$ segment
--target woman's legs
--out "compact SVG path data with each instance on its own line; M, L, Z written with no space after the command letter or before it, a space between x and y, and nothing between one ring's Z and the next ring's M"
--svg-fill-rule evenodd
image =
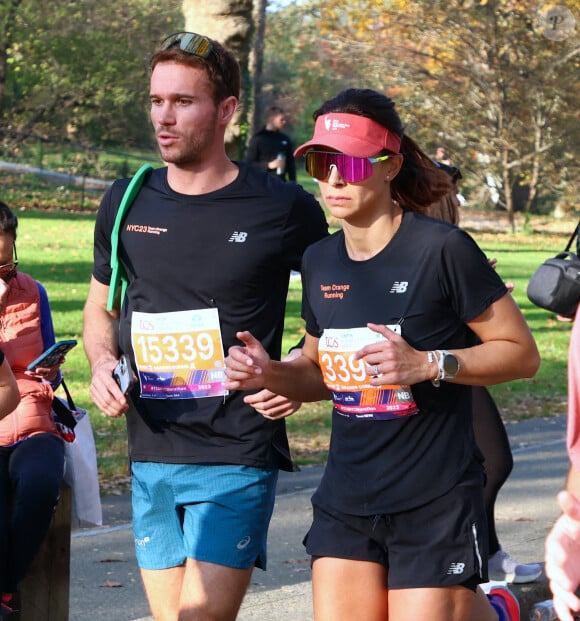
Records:
M387 571L378 563L324 557L315 559L313 563L313 585L314 617L315 621L351 621L355 619L363 619L367 621L408 621L412 619L425 619L431 621L498 621L498 616L487 598L479 588L475 593L462 585L443 588L419 588L387 590ZM520 621L514 617L513 621Z
M12 486L12 508L9 526L9 537L7 561L7 573L3 587L4 591L11 592L16 591L19 583L25 576L41 545L49 528L59 496L64 472L64 447L61 439L51 434L39 434L24 441L13 450L9 462L9 474Z
M475 438L477 444L484 457L484 463L487 477L484 492L485 507L488 525L489 549L490 556L496 553L500 548L495 525L495 504L499 490L507 479L513 469L513 460L508 438L500 413L487 388L478 386L473 386L472 391L473 406L472 407Z
M496 530L495 517L495 505L498 493L512 471L513 459L508 437L499 411L488 390L484 387L477 386L472 388L473 407L473 423L476 443L483 455L487 478L484 490L484 501L488 527L489 549L489 574L491 579L520 583L533 582L541 573L541 566L537 564L521 564L514 560L511 556L501 549Z
M312 583L315 621L351 621L358 619L369 621L387 621L388 615L387 571L381 564L365 561L357 561L335 558L323 557L314 559Z
M10 493L9 468L9 455L7 450L0 448L0 593L7 591L6 585L7 579L7 570L8 548L10 537L9 531L10 517Z

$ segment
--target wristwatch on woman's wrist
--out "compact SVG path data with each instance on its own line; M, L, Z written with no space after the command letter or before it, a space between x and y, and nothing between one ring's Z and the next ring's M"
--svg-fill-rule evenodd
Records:
M450 380L456 377L460 369L460 364L456 356L447 350L436 350L428 352L428 361L430 362L437 361L438 373L436 378L431 381L435 387L439 387L441 380Z

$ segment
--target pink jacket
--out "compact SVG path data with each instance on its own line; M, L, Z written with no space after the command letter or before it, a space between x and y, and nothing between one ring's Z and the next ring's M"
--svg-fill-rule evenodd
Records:
M34 434L48 432L58 435L52 416L53 389L50 384L32 378L24 374L27 364L43 352L43 342L41 328L40 297L38 287L34 279L23 273L17 273L16 277L11 280L6 307L0 319L0 347L4 352L16 378L21 396L21 402L15 410L0 421L0 446L7 446Z
M575 470L580 471L580 306L579 304L576 314L570 337L569 349L568 372L568 405L567 446L570 459Z

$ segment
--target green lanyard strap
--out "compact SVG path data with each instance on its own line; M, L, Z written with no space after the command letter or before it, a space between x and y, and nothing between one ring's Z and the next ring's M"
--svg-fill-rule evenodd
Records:
M122 222L127 211L142 187L146 174L154 168L149 164L145 164L141 166L132 179L123 195L115 220L111 236L111 249L110 264L112 272L107 303L107 310L110 311L113 309L116 292L120 284L121 287L121 306L124 299L128 282L128 278L126 273L118 258L118 251L120 232Z

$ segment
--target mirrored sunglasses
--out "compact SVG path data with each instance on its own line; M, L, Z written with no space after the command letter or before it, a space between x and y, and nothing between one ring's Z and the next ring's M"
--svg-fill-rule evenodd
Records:
M227 81L221 65L220 59L214 48L212 42L205 36L189 32L177 32L165 38L161 44L161 50L166 50L176 45L183 51L199 58L208 59L213 52L213 62L210 63L217 71L223 80Z
M377 157L361 158L335 152L317 151L307 151L305 158L306 164L306 170L309 175L319 180L323 180L327 178L330 173L331 166L335 166L339 174L346 182L351 183L363 181L369 178L373 173L372 165L376 163L388 160L390 155Z
M206 59L213 50L213 46L210 40L206 37L195 33L185 32L179 32L170 35L163 40L161 44L161 49L165 50L177 44L181 50L190 54Z

